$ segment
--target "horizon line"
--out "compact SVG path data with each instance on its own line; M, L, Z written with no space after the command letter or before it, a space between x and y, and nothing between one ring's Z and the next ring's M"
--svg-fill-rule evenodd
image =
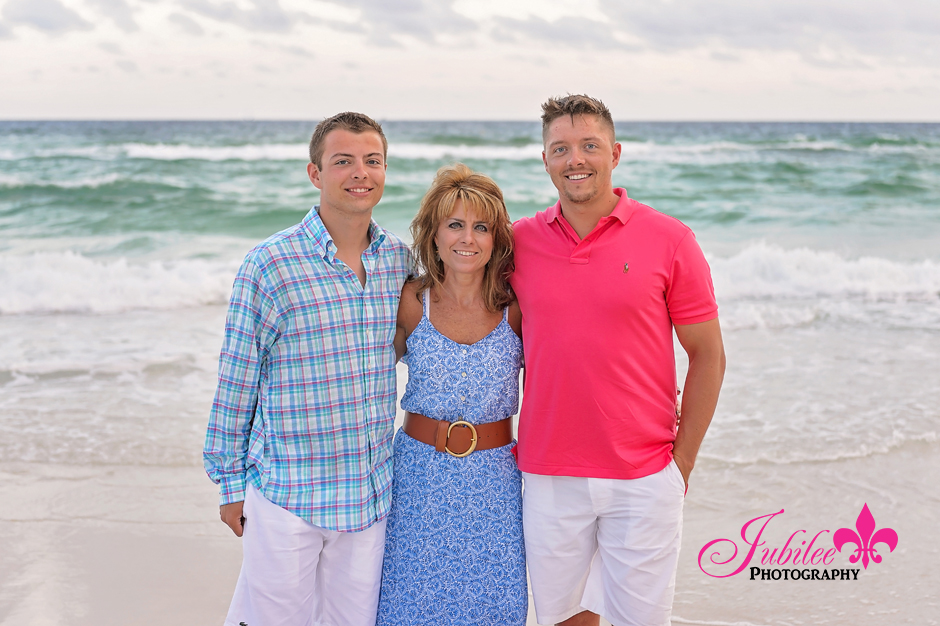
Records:
M83 123L170 122L203 123L240 122L315 123L329 116L317 118L284 118L238 117L203 118L170 117L162 118L149 117L107 118L59 118L55 117L41 118L0 118L0 123L57 123L68 122ZM940 124L940 119L934 120L862 119L697 119L690 118L651 119L615 119L614 124L649 123L734 124L827 124ZM419 118L387 118L375 117L380 123L424 123L428 122L445 123L527 123L540 124L539 119L505 118L501 119Z

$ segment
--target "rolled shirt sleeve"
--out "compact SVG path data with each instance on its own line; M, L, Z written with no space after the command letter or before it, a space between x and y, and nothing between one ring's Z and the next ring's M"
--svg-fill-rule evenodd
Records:
M253 422L259 409L259 390L266 373L266 357L279 336L278 309L252 253L248 255L239 270L235 279L227 316L218 374L218 385L211 409L203 456L206 471L211 480L220 485L220 505L244 500L246 480L246 461Z

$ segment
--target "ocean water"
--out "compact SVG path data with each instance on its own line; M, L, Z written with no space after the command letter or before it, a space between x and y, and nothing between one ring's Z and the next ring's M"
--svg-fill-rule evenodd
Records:
M0 459L59 463L198 465L202 434L211 397L225 307L233 275L244 253L257 241L298 221L319 196L304 174L311 122L0 122ZM934 370L940 351L940 125L894 124L620 123L617 131L624 153L613 179L634 197L691 225L711 263L730 362L721 403L701 456L732 463L801 463L886 453L911 441L936 442L940 426L940 379ZM387 189L374 217L386 227L408 238L408 224L437 167L459 160L492 176L503 187L513 216L531 215L557 199L540 160L539 127L534 123L386 122L390 144Z

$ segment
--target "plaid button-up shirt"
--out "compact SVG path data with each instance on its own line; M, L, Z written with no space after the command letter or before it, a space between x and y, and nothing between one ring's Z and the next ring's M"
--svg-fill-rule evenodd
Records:
M300 224L272 236L249 252L235 279L220 358L219 381L210 416L203 458L208 476L221 486L221 504L242 501L249 480L267 499L317 526L336 531L361 531L387 516L391 497L393 424L397 391L393 342L400 291L413 266L408 246L373 222L369 231L371 243L361 256L368 277L364 288L353 270L336 257L336 247L314 207Z

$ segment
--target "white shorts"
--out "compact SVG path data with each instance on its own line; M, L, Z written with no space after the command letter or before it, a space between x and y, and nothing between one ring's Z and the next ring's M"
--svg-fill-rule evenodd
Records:
M674 461L658 473L638 479L626 480L553 476L524 473L524 526L527 561L538 624L555 624L587 609L598 614L617 626L667 626L670 622L681 533L685 483Z
M362 532L346 533L332 531L313 525L268 500L249 484L244 505L243 564L225 626L238 626L243 623L250 626L375 626L385 539L385 519Z

